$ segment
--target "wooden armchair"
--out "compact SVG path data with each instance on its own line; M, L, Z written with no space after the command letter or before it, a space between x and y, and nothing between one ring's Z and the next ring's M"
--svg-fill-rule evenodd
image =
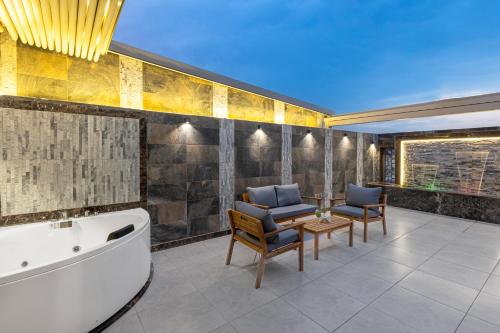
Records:
M286 226L282 226L273 232L265 233L263 228L262 221L235 210L231 209L228 212L230 221L231 233L231 237L226 260L226 265L230 265L234 244L237 240L238 241L260 254L260 258L256 277L255 288L260 288L261 282L265 268L265 259L270 258L285 252L298 249L298 255L299 271L303 271L304 239L304 222L295 222ZM278 234L283 235L277 243L268 242L267 239ZM294 228L297 232L289 232Z
M364 223L364 230L363 241L367 243L368 223L382 221L383 231L384 235L386 235L387 231L385 215L387 203L387 194L381 194L379 204L364 205L361 207L350 206L345 204L345 195L330 199L330 214L339 216ZM343 202L344 209L337 209L339 202Z

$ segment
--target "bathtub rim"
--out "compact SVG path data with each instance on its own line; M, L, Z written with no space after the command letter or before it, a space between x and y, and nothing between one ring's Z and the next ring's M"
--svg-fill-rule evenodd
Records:
M150 217L146 210L138 208L128 210L112 212L98 215L97 217L104 215L117 215L126 214L127 211L138 211L142 214L135 214L141 218L146 217L140 227L132 232L118 239L117 239L103 243L77 255L45 265L37 266L27 270L20 270L8 275L0 276L0 287L6 286L11 283L30 278L66 267L91 258L120 246L121 246L146 232L150 226ZM22 228L24 225L17 225L12 228ZM36 224L45 224L48 222L36 222Z

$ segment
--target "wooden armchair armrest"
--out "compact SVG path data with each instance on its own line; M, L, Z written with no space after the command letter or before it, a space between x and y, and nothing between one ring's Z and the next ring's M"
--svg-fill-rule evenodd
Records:
M335 206L336 202L341 201L345 202L345 200L346 200L344 195L341 196L333 198L328 199L330 200L330 206Z
M317 204L317 206L321 208L321 204L323 199L322 197L306 196L302 195L301 198L304 199L315 200Z
M250 205L263 209L268 210L270 207L269 206L261 205L253 203L250 203Z
M368 209L369 208L377 208L385 206L385 203L378 203L380 204L375 204L363 205L363 207Z
M307 222L303 221L298 221L282 227L271 232L265 233L264 236L266 238L278 234L283 231L290 229L292 229L303 228L305 223Z

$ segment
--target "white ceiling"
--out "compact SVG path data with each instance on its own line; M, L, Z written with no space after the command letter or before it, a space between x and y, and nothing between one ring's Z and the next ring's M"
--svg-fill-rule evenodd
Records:
M459 129L491 127L500 127L500 110L488 111L430 117L407 119L380 122L366 123L357 125L337 126L333 129L379 134L389 133L410 132Z

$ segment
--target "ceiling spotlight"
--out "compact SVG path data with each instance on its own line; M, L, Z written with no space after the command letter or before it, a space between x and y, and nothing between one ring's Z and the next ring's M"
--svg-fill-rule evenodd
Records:
M307 134L310 134L311 132L311 130L309 128L307 131Z

